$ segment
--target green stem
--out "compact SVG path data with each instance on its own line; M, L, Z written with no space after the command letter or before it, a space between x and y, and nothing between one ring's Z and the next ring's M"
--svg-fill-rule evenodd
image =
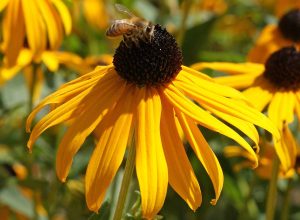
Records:
M272 171L271 178L269 184L269 188L267 200L266 209L266 220L272 220L274 219L275 209L277 197L277 183L279 167L279 158L276 156L273 161Z
M292 188L292 179L288 179L288 184L284 194L283 206L281 214L281 218L279 219L284 220L288 220L289 214L290 197L290 193Z
M179 31L177 37L177 43L180 45L182 45L186 30L186 24L187 20L191 7L193 4L193 0L185 0L183 3L183 9L182 18Z
M121 186L119 197L117 203L116 209L114 215L113 220L121 220L124 207L127 193L129 188L131 178L133 173L135 162L135 147L133 144L129 149L127 160L126 162L124 174Z

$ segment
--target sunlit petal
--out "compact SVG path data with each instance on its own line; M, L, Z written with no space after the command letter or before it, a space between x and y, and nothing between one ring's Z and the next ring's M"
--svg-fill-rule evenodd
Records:
M120 84L120 80L115 80L106 87L100 86L101 90L95 88L95 95L91 95L94 91L89 92L90 96L81 101L85 104L81 112L76 112L76 116L77 115L72 124L68 129L61 141L58 149L56 162L57 176L63 181L65 181L72 163L73 157L77 152L85 140L87 136L91 133L100 122L107 112L119 99L124 90L125 84L121 83ZM35 133L33 129L32 134Z
M141 193L143 216L150 219L160 210L164 202L167 190L168 182L168 169L162 146L160 135L161 102L158 93L153 89L148 88L147 91L144 87L140 89L138 97L139 102L137 111L136 136L136 170Z
M196 210L200 205L202 201L202 197L199 184L187 156L181 139L177 131L177 127L175 123L174 112L171 108L168 103L164 102L163 107L161 122L161 132L162 140L164 151L168 166L169 182L172 187L187 203L191 209Z
M212 182L214 188L215 194L215 198L211 200L211 204L215 205L219 198L223 185L224 180L223 173L218 160L203 136L201 132L191 119L183 114L176 110L176 114L178 115L179 121L183 129L187 139L192 147L196 155L202 164L209 176Z
M120 100L114 109L112 109L110 113L108 113L100 124L98 133L101 134L99 141L93 153L88 166L85 179L86 191L86 198L89 209L93 211L97 212L100 207L108 187L116 173L123 159L130 132L133 114L133 106L135 95L134 90L127 87L126 91L120 99Z

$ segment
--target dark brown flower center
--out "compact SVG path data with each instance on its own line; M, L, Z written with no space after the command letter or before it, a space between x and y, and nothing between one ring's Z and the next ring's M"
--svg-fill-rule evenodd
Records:
M284 37L295 42L299 42L300 40L300 9L293 9L287 13L280 19L279 24L279 29L280 31Z
M127 81L142 86L150 85L151 86L156 86L168 83L180 72L182 63L182 54L173 36L171 35L159 25L155 25L154 32L151 40L147 41L141 39L137 39L139 44L133 43L128 46L128 38L126 43L122 41L116 51L114 57L113 63L118 74Z
M266 78L274 85L279 89L288 90L298 90L300 87L300 54L295 47L291 46L292 47L286 47L279 50L270 55L268 59L265 64L265 68L264 77Z

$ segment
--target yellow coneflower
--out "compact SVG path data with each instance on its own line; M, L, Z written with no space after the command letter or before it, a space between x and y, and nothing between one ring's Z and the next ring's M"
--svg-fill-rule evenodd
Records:
M294 113L295 111L299 121L300 117L300 53L293 47L286 47L274 52L268 59L265 65L254 63L212 63L203 63L195 64L193 67L197 69L209 68L230 74L233 76L226 76L216 77L215 80L219 83L243 90L243 94L250 100L250 103L260 111L264 111L267 106L267 112L269 117L276 125L282 133L281 141L275 144L275 150L281 162L282 167L285 172L287 172L294 169L297 153L295 141L288 125L294 121Z
M282 16L277 24L270 24L265 27L262 31L256 42L254 47L249 52L247 60L251 62L260 63L264 63L271 54L276 51L284 47L290 46L295 45L293 46L300 47L300 8L296 9L293 9Z
M0 2L0 11L4 13L2 26L3 40L1 43L1 47L5 54L4 63L7 67L11 67L15 65L17 59L22 48L29 48L32 52L34 60L39 61L43 52L48 49L52 50L56 50L60 47L64 34L69 34L71 30L71 18L68 9L61 0L33 0L29 1L15 0L6 0Z
M71 167L73 158L85 140L92 132L96 133L98 142L90 159L87 170L85 180L86 199L89 209L97 212L102 203L107 189L121 164L128 144L133 143L136 150L135 168L141 194L143 217L150 219L162 208L165 199L168 183L180 195L193 210L200 206L202 200L200 187L186 153L178 131L178 125L184 132L185 136L210 177L215 191L215 198L210 202L215 205L219 198L223 184L223 174L219 162L197 126L197 124L222 134L234 140L247 150L257 162L256 155L251 145L247 142L232 128L222 122L224 120L244 133L252 140L255 146L258 142L258 134L253 124L263 127L272 133L278 138L279 134L267 117L245 104L244 97L237 91L231 88L217 84L208 76L182 65L182 55L174 38L164 29L160 25L155 25L150 40L144 39L144 34L134 38L123 38L114 55L113 65L99 66L95 70L67 83L40 103L29 116L27 122L27 131L29 132L33 119L42 108L48 105L55 106L33 127L28 144L30 151L37 138L49 127L68 121L69 127L61 141L57 152L56 169L59 179L65 182ZM200 105L195 104L193 100Z

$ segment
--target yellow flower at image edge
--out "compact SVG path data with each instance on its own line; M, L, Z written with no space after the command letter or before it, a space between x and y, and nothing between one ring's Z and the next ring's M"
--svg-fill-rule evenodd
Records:
M277 25L275 24L270 24L265 27L262 31L256 42L254 47L250 51L247 58L248 61L258 63L265 63L269 56L274 52L282 48L293 45L300 49L300 33L299 29L300 25L300 9L298 8L289 11L281 17Z
M23 47L28 48L32 51L35 59L39 59L43 51L48 50L56 50L60 47L64 34L69 34L71 31L71 18L68 9L61 0L32 0L28 1L16 0L2 0L0 3L0 12L4 11L2 28L3 40L1 43L1 49L3 50L5 57L4 62L6 66L10 67L14 65L20 52Z
M141 193L143 216L151 219L161 208L165 200L168 183L187 203L195 211L201 204L202 199L200 187L186 153L176 125L177 120L193 150L210 177L214 188L215 194L212 204L216 203L221 193L224 177L218 160L198 128L197 124L222 134L236 141L252 155L257 164L256 154L250 144L246 141L233 129L221 121L223 120L236 127L245 134L257 145L258 141L258 134L253 123L273 133L278 138L279 134L267 117L247 105L241 93L234 89L214 83L212 79L207 76L182 65L182 56L175 40L166 30L156 24L153 38L150 42L139 39L138 45L134 43L129 47L122 41L116 51L112 65L98 67L93 71L82 76L66 84L43 100L33 111L27 119L27 129L29 133L31 123L38 112L46 105L56 106L36 124L32 131L28 144L29 150L40 135L49 127L68 121L69 127L62 139L57 153L56 168L59 179L65 181L71 167L73 158L85 140L87 136L94 132L98 138L98 142L90 159L85 177L87 206L92 210L97 212L102 203L107 189L121 164L124 157L127 145L134 138L136 153L136 171ZM193 100L200 105L195 104Z
M293 47L285 47L273 53L268 59L265 65L254 63L220 63L216 62L208 63L201 63L193 65L193 68L200 69L208 68L227 73L232 76L221 76L215 78L216 82L243 90L243 94L249 100L250 104L260 111L266 110L269 117L277 127L281 133L282 139L278 142L275 141L274 146L277 154L281 162L282 168L286 173L286 175L291 175L286 172L293 172L296 162L297 152L296 141L288 125L294 121L294 112L300 120L300 65L300 53Z

